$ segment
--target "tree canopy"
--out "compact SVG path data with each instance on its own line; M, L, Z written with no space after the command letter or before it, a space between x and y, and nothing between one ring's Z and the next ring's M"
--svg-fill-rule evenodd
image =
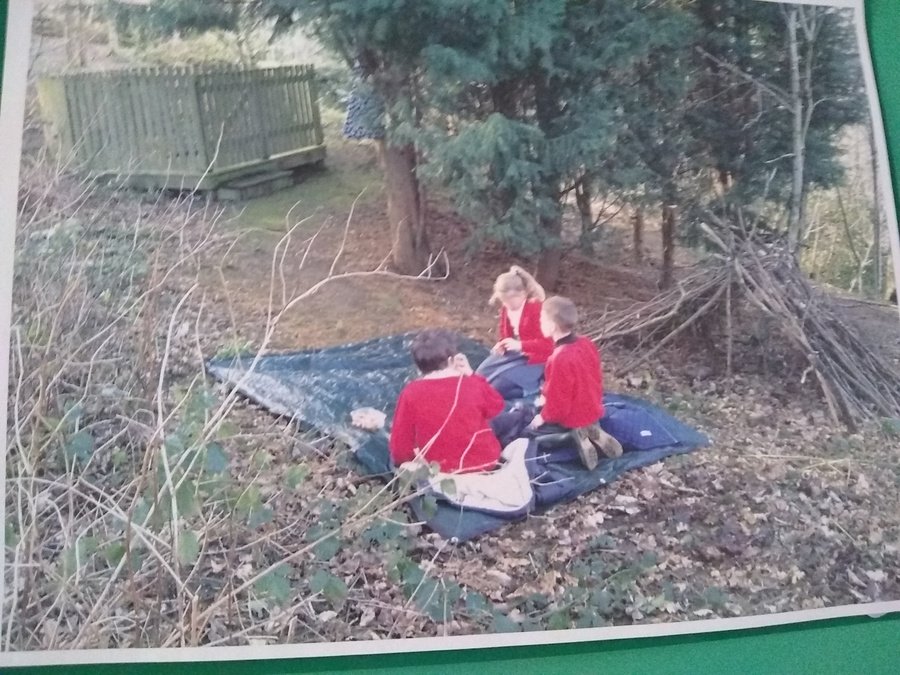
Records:
M763 197L792 215L784 227L801 233L805 196L813 186L831 186L842 179L838 133L845 125L862 121L867 113L851 18L840 9L736 0L663 0L653 3L619 0L253 0L244 4L282 30L301 25L349 64L354 63L385 105L388 191L405 195L390 212L399 229L415 222L416 264L421 264L426 239L420 178L449 186L460 211L478 224L475 237L498 240L517 253L542 255L539 274L551 288L556 278L564 204L573 189L587 201L596 192L625 194L631 203L680 205L688 215L693 206L712 196L745 206ZM196 9L196 0L157 0L161 9L199 27L226 18L233 3L219 9L218 19Z

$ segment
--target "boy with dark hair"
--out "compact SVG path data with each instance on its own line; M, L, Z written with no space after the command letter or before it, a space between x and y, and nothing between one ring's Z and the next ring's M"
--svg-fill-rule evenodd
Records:
M541 314L541 331L555 341L555 347L545 366L545 378L541 396L542 408L529 425L537 434L571 430L577 439L581 460L588 469L593 469L598 463L598 450L608 457L619 457L622 453L621 444L599 427L598 421L603 415L603 378L599 352L592 341L575 333L578 320L577 308L569 298L554 296L544 302Z
M456 473L491 470L496 466L501 454L501 447L488 422L502 411L504 403L499 393L480 375L474 374L465 356L457 352L457 342L454 334L442 329L425 329L415 337L411 346L412 357L423 377L406 385L398 399L390 436L390 455L396 466L420 456L429 462L437 462L444 473Z

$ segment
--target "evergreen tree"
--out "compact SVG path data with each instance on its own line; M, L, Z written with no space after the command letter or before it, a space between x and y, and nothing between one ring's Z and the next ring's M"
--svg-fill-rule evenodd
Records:
M845 9L734 0L698 0L693 9L703 28L697 51L700 59L697 89L692 96L699 102L691 111L690 124L698 130L697 137L707 139L706 153L711 157L720 183L732 202L746 204L762 196L784 205L789 214L788 228L794 247L802 235L806 194L813 186L830 187L843 179L838 142L841 127L863 121L866 114L865 97L852 19Z
M487 39L439 50L427 65L432 83L443 82L444 100L440 102L452 126L452 133L436 134L431 146L429 170L454 186L461 210L483 224L482 235L498 239L520 253L541 253L537 274L542 283L552 289L559 273L562 201L567 189L596 171L611 183L643 180L644 174L621 161L630 156L627 143L629 86L634 84L634 73L643 61L684 41L686 25L679 17L672 2L645 8L635 2L532 0L496 3L503 11L495 25L489 27ZM481 73L481 82L466 81L464 73Z
M715 193L698 177L711 170L727 200L745 205L765 195L790 210L792 237L801 237L804 197L811 186L830 186L841 179L837 137L841 126L861 120L865 110L852 24L842 9L738 0L458 0L252 0L253 11L275 20L278 27L302 24L349 64L357 63L368 84L384 102L386 135L381 147L390 219L394 228L394 264L401 271L419 273L429 258L421 176L429 176L450 186L461 211L479 225L475 236L496 239L517 253L540 254L538 277L551 289L559 273L563 202L573 188L583 206L594 191L620 190L643 203L662 203L669 264L675 231L675 207L687 208ZM156 0L162 4L192 8L197 0ZM671 266L666 264L662 281L667 283Z
M170 37L176 33L183 34L197 34L213 30L221 30L230 31L236 28L242 1L209 2L205 0L153 0L147 5L138 7L113 0L109 0L105 10L116 22L119 30L137 33L145 39L149 38L160 39Z
M626 80L619 85L626 132L623 136L620 153L629 156L642 173L641 193L636 197L640 205L661 204L662 272L659 281L660 287L668 287L672 281L678 217L686 202L691 203L696 199L698 166L704 166L708 161L703 155L703 147L697 136L698 130L688 122L692 104L691 94L694 84L694 65L690 46L697 27L691 16L681 11L670 11L669 15L648 15L647 33L659 36L657 44L637 64Z
M384 104L386 138L379 142L388 200L388 213L394 230L393 263L398 270L407 273L419 273L429 263L429 250L424 209L424 191L418 176L421 155L418 130L430 106L423 69L426 49L441 43L445 33L457 33L457 21L464 16L474 21L483 4L488 10L493 3L460 3L435 0L262 0L263 10L283 23L296 22L304 24L328 47L344 58L348 65L356 65L367 83Z

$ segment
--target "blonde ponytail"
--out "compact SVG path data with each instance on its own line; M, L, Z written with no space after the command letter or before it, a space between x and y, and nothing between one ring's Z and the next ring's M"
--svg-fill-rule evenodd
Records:
M508 271L501 274L495 279L493 294L488 303L496 306L502 302L502 295L504 291L517 290L524 291L528 300L535 299L543 301L546 296L544 289L531 274L518 265L512 265Z
M536 299L542 301L547 297L544 289L531 274L517 265L513 265L509 270L519 276L523 280L528 299Z

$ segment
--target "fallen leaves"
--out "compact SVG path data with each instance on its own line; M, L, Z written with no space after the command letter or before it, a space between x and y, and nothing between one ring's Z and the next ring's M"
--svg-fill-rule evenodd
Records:
M867 570L863 573L871 580L875 582L880 583L885 581L887 577L884 571L879 569L880 570Z
M641 508L638 506L639 500L635 497L623 494L617 494L612 505L609 505L607 508L612 511L616 511L630 515L635 515L641 512Z
M680 405L717 436L714 447L627 473L610 486L463 545L450 544L419 526L402 523L402 514L321 548L289 569L263 577L243 606L266 632L246 636L246 642L370 639L703 619L900 598L900 522L895 478L897 462L883 442L865 435L840 442L821 418L779 407L770 398L759 402L759 412L768 415L767 424L745 425L747 393L723 388L721 396L688 398L693 394L679 389ZM231 542L187 535L181 539L183 560L195 558L194 543L209 549L201 557L203 583L240 584L297 547L328 518L321 503L365 499L381 486L359 477L327 450L282 433L264 454L230 452L229 462L259 471L259 499L252 490L241 504L248 518L271 508L272 521L258 526L252 539ZM227 640L247 617L230 615L224 610L210 620L204 640ZM402 543L410 565L405 578L392 578L390 545ZM253 430L272 422L266 415L245 413L241 428ZM64 623L44 629L42 641L62 640L67 627ZM280 610L292 616L266 625ZM658 376L653 386L660 392L668 383ZM213 453L213 468L222 468L222 457ZM754 396L765 398L764 387L757 387Z

